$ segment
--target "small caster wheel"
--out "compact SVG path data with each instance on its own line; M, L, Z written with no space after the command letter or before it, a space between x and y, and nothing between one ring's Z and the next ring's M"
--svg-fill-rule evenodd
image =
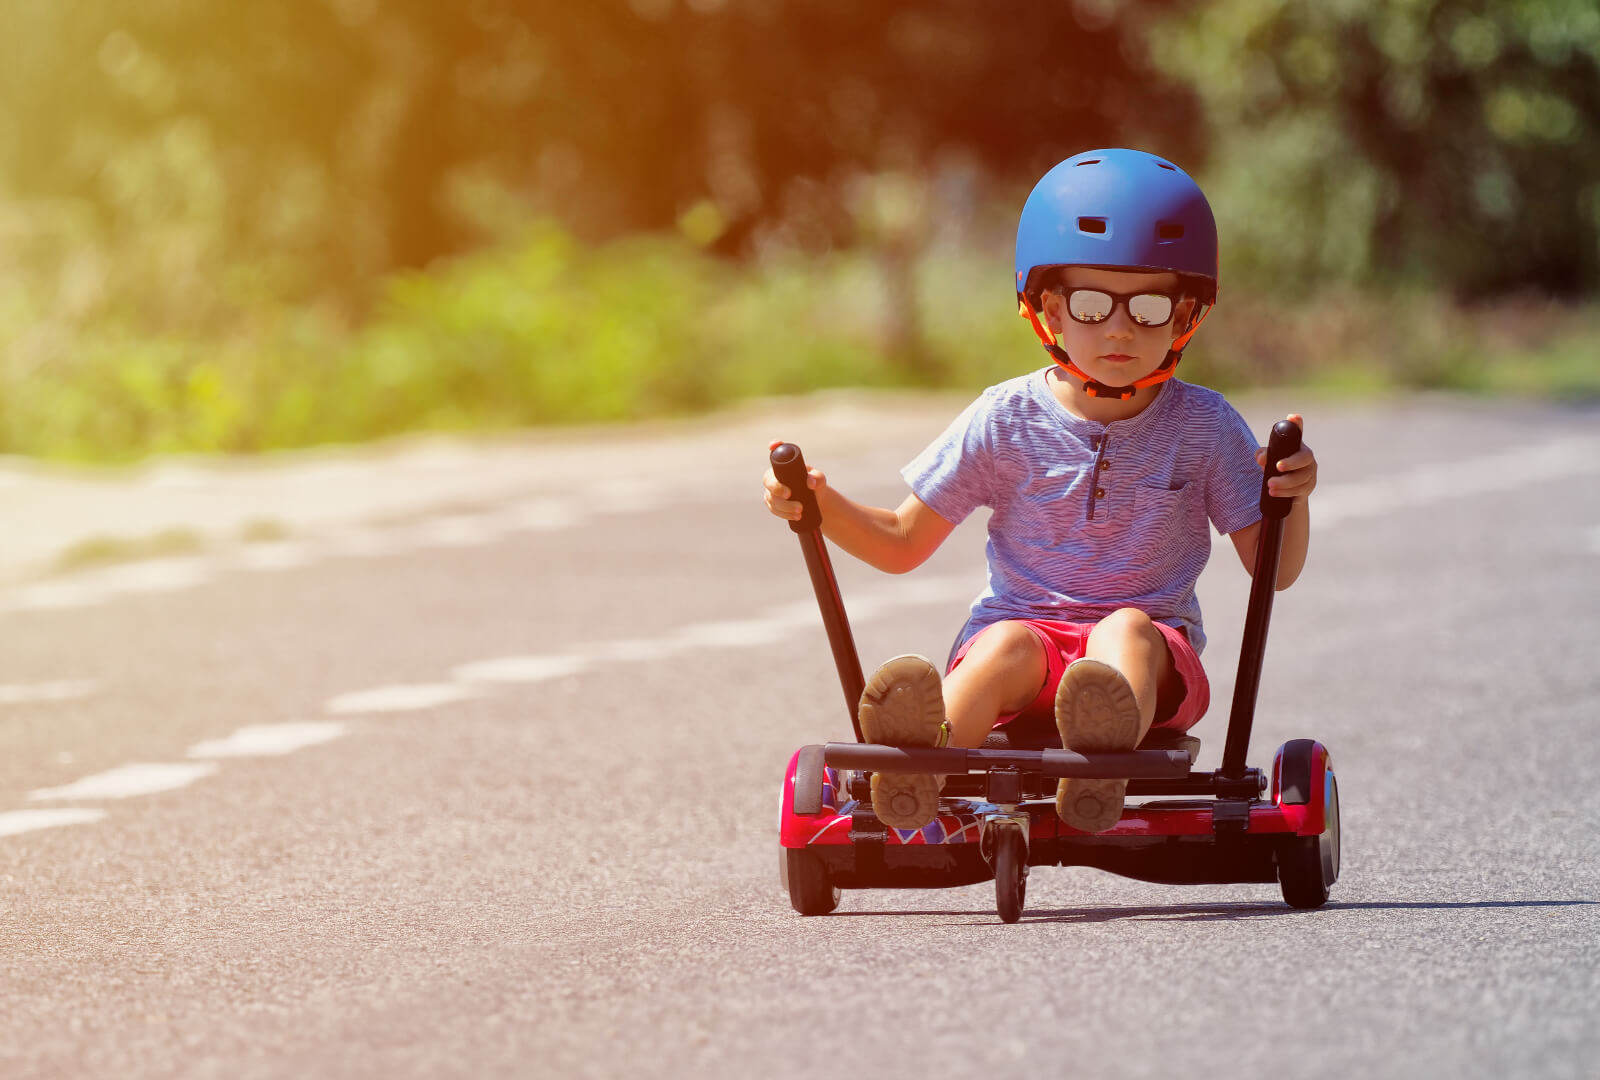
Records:
M1026 842L1019 828L1010 827L1000 830L995 839L995 849L993 863L998 914L1002 921L1008 924L1018 922L1024 907L1028 869Z
M815 853L802 849L780 848L780 876L788 892L792 906L799 914L807 916L828 914L835 910L841 900L842 892L831 880L827 869Z

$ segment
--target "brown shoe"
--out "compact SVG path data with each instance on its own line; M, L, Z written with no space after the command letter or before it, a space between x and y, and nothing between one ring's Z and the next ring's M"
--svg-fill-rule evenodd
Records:
M1116 668L1097 660L1082 657L1069 665L1058 687L1055 702L1056 723L1065 748L1082 752L1133 750L1137 744L1139 729L1138 704L1126 679ZM1056 804L1059 817L1075 829L1091 833L1105 831L1120 821L1128 780L1119 779L1062 778L1058 785Z
M863 735L868 742L901 747L932 747L942 745L946 738L944 703L939 672L928 659L919 655L902 655L884 662L866 682L857 712ZM942 779L930 774L874 773L871 778L872 805L877 818L895 829L920 829L936 819Z

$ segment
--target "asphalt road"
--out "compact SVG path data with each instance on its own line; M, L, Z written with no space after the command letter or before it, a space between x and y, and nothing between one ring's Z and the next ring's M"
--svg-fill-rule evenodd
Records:
M1306 574L1277 600L1251 759L1291 737L1317 737L1333 750L1344 814L1344 873L1325 909L1293 912L1270 886L1157 886L1083 869L1036 868L1020 924L998 922L991 887L848 893L837 916L801 919L776 883L776 815L784 764L797 744L847 736L848 722L794 538L758 504L764 444L749 446L749 482L669 505L616 506L584 523L497 542L229 574L190 588L122 595L76 610L11 612L0 622L0 1076L13 1077L566 1076L944 1076L948 1075L1592 1077L1600 1051L1600 851L1592 793L1599 786L1600 412L1425 399L1374 409L1296 401L1322 465ZM973 520L916 574L894 579L837 559L864 663L909 650L942 658L982 575L982 526ZM1225 545L1202 578L1214 711L1200 726L1203 767L1219 758L1248 580ZM841 490L890 503L901 497L895 467L937 431L843 458L805 446ZM300 750L240 757L216 748L240 728L309 733ZM157 788L135 764L168 765L166 790L115 797L71 784L107 775ZM79 810L82 822L34 829L30 813ZM1245 410L1260 433L1279 412L1263 401Z

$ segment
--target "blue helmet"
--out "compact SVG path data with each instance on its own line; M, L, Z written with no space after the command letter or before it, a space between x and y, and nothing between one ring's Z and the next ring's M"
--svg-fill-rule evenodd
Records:
M1218 271L1218 246L1215 222L1207 200L1194 180L1178 167L1155 155L1131 149L1103 149L1079 154L1056 165L1035 186L1023 208L1017 234L1015 266L1017 296L1031 307L1039 309L1042 268L1077 265L1123 270L1164 271L1179 273L1188 291L1204 304L1214 304Z

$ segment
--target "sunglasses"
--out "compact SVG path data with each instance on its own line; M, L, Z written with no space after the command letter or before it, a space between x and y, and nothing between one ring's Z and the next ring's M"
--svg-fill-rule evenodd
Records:
M1133 323L1142 327L1161 327L1171 321L1175 307L1175 299L1171 295L1150 292L1129 294L1120 294L1094 289L1078 288L1064 291L1068 312L1075 321L1086 324L1098 324L1109 318L1118 305L1123 305Z

